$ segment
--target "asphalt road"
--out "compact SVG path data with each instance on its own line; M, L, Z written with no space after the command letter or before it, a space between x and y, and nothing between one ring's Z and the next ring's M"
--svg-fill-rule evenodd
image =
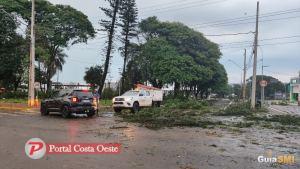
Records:
M300 106L294 105L283 106L277 105L271 105L270 108L279 113L283 114L287 114L300 116Z
M300 168L299 163L291 166L282 165L273 167L269 164L258 163L257 157L266 153L267 149L272 149L274 153L294 153L299 157L300 137L299 134L291 133L277 133L266 130L249 129L237 132L226 129L177 128L168 128L160 130L152 130L142 127L137 124L128 124L124 122L110 113L105 113L101 117L64 119L57 115L42 117L38 114L24 114L16 112L0 112L0 169L51 169L55 168L72 169L140 169L144 168L149 169L186 169L241 168L245 169L268 168ZM24 148L26 141L36 137L40 138L46 142L53 143L120 143L122 147L120 154L108 155L48 155L38 160L32 160L25 155Z

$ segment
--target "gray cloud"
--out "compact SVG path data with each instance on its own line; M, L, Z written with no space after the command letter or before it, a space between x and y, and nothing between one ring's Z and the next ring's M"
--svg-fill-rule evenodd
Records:
M162 0L158 1L142 0L137 0L139 11L139 17L140 19L155 15L161 20L166 21L178 21L188 25L192 25L227 19L254 15L256 11L256 0L202 0L203 2L192 0L181 1L177 0ZM300 68L299 51L300 43L283 44L289 42L300 41L300 37L295 38L271 40L259 42L263 44L283 43L277 45L261 46L259 54L259 58L264 57L265 65L271 66L266 69L265 74L274 76L285 82L289 81L289 77L296 76ZM88 44L75 45L65 52L69 55L69 57L63 71L60 75L60 81L67 82L77 82L84 83L83 79L85 68L102 62L103 56L104 39L100 39L101 35L95 39L88 42ZM259 28L259 39L267 39L288 36L300 35L300 11L293 13L264 19L278 19L288 17L298 17L287 19L260 23ZM50 2L70 5L86 14L97 29L99 27L98 21L103 17L99 7L106 4L103 0L84 0L49 0ZM227 70L230 83L239 83L241 78L240 69L228 61L229 58L242 65L243 61L243 46L238 48L232 48L222 49L223 55L221 61ZM299 0L260 0L260 10L261 14L298 8L300 8L300 4ZM218 34L254 31L255 26L254 23L228 26L210 27L194 28L205 34ZM253 41L253 35L249 35L209 37L209 39L217 43L227 43L243 41ZM122 59L119 54L115 51L110 72L111 80L116 80L120 77L118 69L122 66ZM247 76L251 76L252 70L250 69ZM250 53L252 47L248 47L248 53Z

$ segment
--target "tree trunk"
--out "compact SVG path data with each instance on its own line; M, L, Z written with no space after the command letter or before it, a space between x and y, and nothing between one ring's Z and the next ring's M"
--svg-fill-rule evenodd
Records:
M125 39L124 54L124 61L122 75L121 88L122 94L124 91L125 76L126 64L128 56L128 44L129 46L128 33L129 33L128 30L128 28L126 34Z
M42 86L42 81L41 68L41 62L39 58L38 62L39 76L40 82L39 80L40 86L41 93L42 92L44 92Z
M108 39L108 44L106 56L104 67L103 77L102 77L98 92L100 95L101 97L102 92L105 82L108 71L110 61L112 46L114 34L116 21L117 12L119 7L119 0L116 0L115 4L114 9L113 15L112 22L109 32Z
M175 82L174 89L174 97L178 96L180 88L180 84L177 82Z
M21 76L19 79L18 77L14 83L14 91L18 91L17 90L21 82Z
M200 98L203 99L204 97L204 91L201 91L200 94Z
M50 72L49 71L51 70L47 69L46 74L46 85L47 89L46 92L49 93L47 92L51 91L51 81Z

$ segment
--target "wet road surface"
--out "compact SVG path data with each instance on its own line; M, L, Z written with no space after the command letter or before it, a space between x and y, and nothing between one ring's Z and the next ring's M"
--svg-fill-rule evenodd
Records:
M34 113L30 114L15 113L9 112L0 112L0 169L51 169L55 168L82 169L140 169L144 168L149 169L184 169L241 168L245 169L268 168L300 168L299 163L291 166L285 165L273 166L269 164L262 164L257 162L257 156L266 154L266 151L272 150L274 155L290 153L296 155L296 160L300 158L299 148L300 146L300 137L299 133L278 133L267 130L252 128L239 131L231 131L227 129L178 128L177 127L158 130L152 130L139 126L139 124L130 124L123 122L121 118L116 117L111 113L104 113L100 117L88 118L82 117L78 118L64 119L58 115L52 115L44 117ZM53 143L120 143L122 147L120 154L110 155L47 155L39 160L31 160L25 155L24 146L27 140L35 137L40 138L46 142Z

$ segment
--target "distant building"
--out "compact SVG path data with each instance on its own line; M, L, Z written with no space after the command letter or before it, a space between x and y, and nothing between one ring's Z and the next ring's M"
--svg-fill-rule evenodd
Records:
M58 82L53 82L52 85L52 90L68 89L81 90L85 90L90 89L91 86L89 85L84 85L77 83L72 82L65 84Z
M274 95L274 99L277 100L282 100L286 98L286 97L285 93L281 92L275 92Z
M290 101L293 102L298 102L296 101L300 102L300 73L299 71L299 76L297 77L291 78L290 85Z

